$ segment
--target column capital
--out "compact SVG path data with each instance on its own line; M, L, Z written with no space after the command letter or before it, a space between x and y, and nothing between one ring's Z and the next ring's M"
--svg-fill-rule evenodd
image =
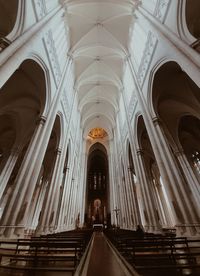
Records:
M69 171L69 167L64 167L63 169L63 173L67 173L65 172Z
M5 37L0 37L0 52L1 52L11 44L11 41L9 40Z
M124 60L126 62L128 62L131 58L131 54L129 52L125 55Z
M158 117L156 116L152 118L152 121L154 125L160 125L161 123L161 119Z
M134 170L133 167L129 166L131 167L128 167L128 171L132 172L133 174Z
M173 150L173 153L176 154L174 155L178 157L179 156L183 154L184 152L185 151L181 148L177 148Z
M143 3L142 2L141 0L133 0L133 4L134 8L136 8Z
M140 156L144 154L144 151L143 150L139 148L139 149L136 150L137 155Z
M37 120L36 122L38 126L39 125L41 124L42 125L46 124L45 123L47 118L44 116L40 116Z
M56 150L56 154L59 155L60 155L62 151L61 148L57 148Z
M69 53L68 51L67 56L69 59L70 60L72 60L72 62L74 58L72 53L70 51Z

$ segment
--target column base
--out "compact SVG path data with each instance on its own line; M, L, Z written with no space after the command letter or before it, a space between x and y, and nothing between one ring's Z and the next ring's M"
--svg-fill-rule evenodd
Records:
M162 229L160 225L144 225L143 227L146 233L147 232L156 234L160 234L162 231Z
M189 223L187 224L183 224L175 225L176 231L177 236L184 236L189 237L194 236L192 237L199 236L200 236L200 223L195 223L193 224Z
M1 226L0 229L0 238L12 239L23 238L26 236L25 229L25 227L23 226L13 226L7 225L9 226Z

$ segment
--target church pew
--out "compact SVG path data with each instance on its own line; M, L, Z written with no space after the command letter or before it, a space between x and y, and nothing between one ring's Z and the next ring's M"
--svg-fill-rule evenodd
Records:
M91 232L89 233L85 232L84 234L71 234L73 233L63 235L58 237L55 235L52 236L34 237L30 239L19 239L16 241L12 241L13 248L6 252L2 246L3 242L2 240L0 252L1 262L0 267L5 269L13 269L15 268L21 270L32 270L33 268L39 270L56 271L60 269L55 265L59 264L59 267L64 271L74 271L82 255L87 243L89 239L89 234L91 237ZM5 265L2 259L6 259L8 264ZM19 265L23 262L26 265Z
M152 270L152 275L164 275L166 269L169 268L170 272L174 271L174 275L178 275L177 270L181 276L185 269L189 269L198 275L199 271L199 264L197 261L200 255L200 241L196 239L190 240L185 237L164 236L156 235L144 236L144 238L140 239L134 236L134 232L132 233L128 232L121 230L123 231L108 231L107 235L119 251L133 266L139 272L147 272L147 276Z

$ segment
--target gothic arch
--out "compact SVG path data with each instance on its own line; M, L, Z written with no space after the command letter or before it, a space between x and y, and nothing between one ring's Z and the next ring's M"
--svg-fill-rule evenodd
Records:
M146 196L149 200L153 200L151 208L155 208L151 215L146 216L148 212L144 213L145 220L149 220L150 216L154 217L154 223L160 226L164 226L167 222L167 218L168 212L166 207L168 199L165 194L165 191L160 172L158 164L154 153L148 133L145 124L142 114L138 119L137 133L138 139L139 148L138 153L139 156L144 169L144 173L146 180L148 188L146 188L146 191L143 191L143 197Z
M137 114L135 114L133 129L134 131L133 130L134 136L134 138L133 138L135 142L136 148L137 151L140 147L138 136L138 126L140 117L142 116L140 111L138 111Z
M154 75L154 78L152 84L152 97L151 101L152 105L151 113L154 112L155 116L159 118L163 123L166 134L170 140L173 145L173 141L178 145L178 127L179 121L181 117L190 114L199 117L200 115L199 111L200 105L200 89L192 80L181 68L175 61L170 61L160 66ZM169 109L172 112L168 112Z
M62 149L64 145L65 141L65 130L64 117L62 113L63 112L57 112L57 117L59 117L60 131L60 137L58 145L58 148Z
M17 17L18 9L20 5L19 2L21 1L17 0L13 0L7 1L1 0L0 3L1 8L0 11L0 37L5 37L13 30Z
M182 117L181 117L179 121L178 130L178 135L180 146L183 150L185 154L192 169L199 180L200 180L200 148L199 144L200 136L200 117L196 117L191 115L186 115Z
M158 61L153 67L150 72L148 82L148 89L149 93L147 93L147 104L148 110L149 110L152 117L152 118L157 116L154 106L152 94L153 93L153 89L154 79L157 72L163 65L169 62L174 62L174 60L164 57Z
M3 126L11 130L12 136L7 135L6 144L4 139L5 131L1 134L1 148L4 148L2 153L3 157L1 170L2 174L3 184L1 191L3 206L3 210L9 201L16 183L15 182L20 173L20 169L29 147L38 127L38 125L44 122L43 112L46 104L46 85L44 72L40 65L35 61L31 59L28 59L23 61L19 67L10 77L0 90L0 117L3 116L4 120ZM14 159L11 170L7 174L6 165L10 158ZM9 155L5 153L9 151Z
M19 147L23 145L26 145L28 140L30 140L39 119L43 116L43 112L46 104L46 85L44 72L38 63L30 59L28 59L23 61L19 67L12 75L4 85L1 89L0 94L0 115L3 116L9 117L8 121L12 119L12 125L8 122L9 126L13 125L14 129L16 129L15 140L13 144L15 147ZM6 121L5 119L4 125Z
M197 39L199 39L200 35L200 2L197 0L189 1L191 0L186 0L185 6L186 4L185 11L186 22L189 32Z
M87 191L86 200L87 204L86 209L86 223L89 225L100 222L104 224L108 224L110 219L109 210L110 209L109 202L109 179L108 158L107 151L103 144L97 142L90 147L88 156L87 165ZM97 210L94 205L95 199L100 199L102 207Z

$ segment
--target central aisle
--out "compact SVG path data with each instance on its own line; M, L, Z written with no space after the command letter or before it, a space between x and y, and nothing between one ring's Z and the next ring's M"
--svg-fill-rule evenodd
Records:
M87 276L124 276L126 275L123 271L116 258L106 241L104 237L102 232L96 232L95 235L90 259L88 269Z

